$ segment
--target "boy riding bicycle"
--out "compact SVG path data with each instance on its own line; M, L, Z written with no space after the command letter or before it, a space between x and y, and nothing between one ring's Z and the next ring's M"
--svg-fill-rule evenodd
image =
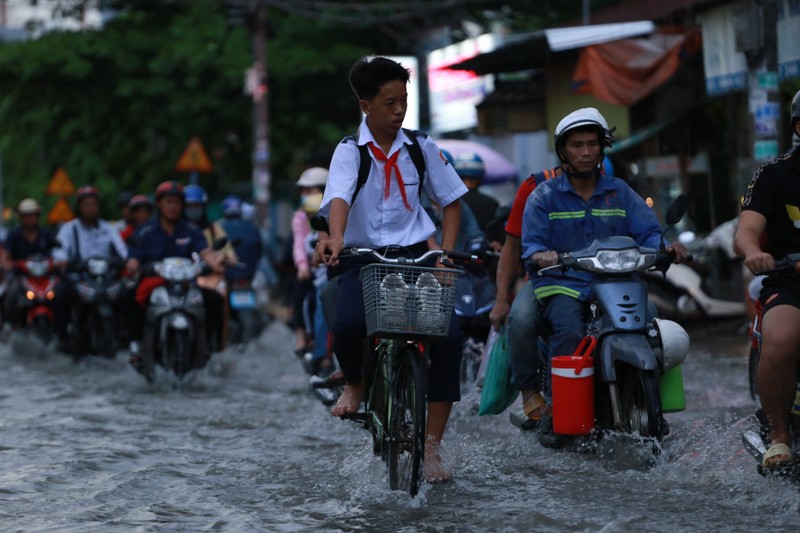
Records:
M442 249L454 248L461 210L459 198L468 191L433 141L424 134L401 129L407 108L407 84L411 75L406 68L386 57L358 60L350 70L349 80L365 116L355 138L344 139L336 148L330 166L327 186L319 213L329 221L329 236L322 236L317 246L318 258L329 266L339 265L341 272L334 330L334 351L344 374L346 383L343 393L331 411L335 417L357 412L364 396L362 369L362 344L366 334L362 289L359 272L369 259L344 259L339 264L339 255L345 247L366 247L378 249L390 246L401 246L392 254L419 257L427 250L426 240L436 232L434 225L419 202L420 186L438 204L443 206L442 229ZM451 320L448 336L430 343L431 362L428 374L428 408L424 472L428 481L441 481L450 477L442 465L438 450L453 403L460 399L459 373L462 342L457 320ZM369 172L363 185L358 181L365 149L368 155ZM414 153L420 149L424 158L424 174L420 175Z

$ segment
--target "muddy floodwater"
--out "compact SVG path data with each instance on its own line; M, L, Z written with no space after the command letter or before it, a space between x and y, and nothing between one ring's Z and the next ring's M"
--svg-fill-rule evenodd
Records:
M754 409L747 387L746 341L729 326L694 330L692 350L684 368L688 410L667 416L672 431L655 466L647 448L623 437L606 439L595 453L554 451L541 448L534 434L522 433L508 422L507 414L480 418L473 414L476 398L471 392L456 408L446 435L445 456L455 475L452 483L424 487L417 499L388 489L383 464L372 456L367 434L354 423L333 419L307 389L307 378L292 351L292 333L277 322L243 352L233 350L219 355L179 391L164 377L150 386L128 366L124 352L112 360L90 358L76 364L62 354L40 351L30 343L16 338L0 345L0 531L478 531L800 531L800 489L786 482L759 477L754 460L741 449L740 435Z

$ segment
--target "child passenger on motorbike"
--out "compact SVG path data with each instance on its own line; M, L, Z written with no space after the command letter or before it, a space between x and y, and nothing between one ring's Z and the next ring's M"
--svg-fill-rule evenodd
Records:
M401 128L407 109L407 86L410 76L408 69L390 59L379 57L356 61L350 72L349 79L365 117L359 128L357 139L340 143L334 152L320 214L329 219L330 235L318 242L318 258L330 267L339 265L339 255L346 246L367 247L375 249L398 245L414 256L422 255L428 248L426 241L435 231L434 225L419 202L421 180L407 147L417 141L425 160L424 189L437 204L443 206L443 249L453 249L460 218L460 197L466 193L466 188L450 165L446 163L437 146L429 137L414 135L413 141ZM362 347L366 332L362 291L359 272L365 262L342 259L334 331L334 351L344 373L346 383L343 393L331 411L334 416L357 412L364 395L362 372ZM450 478L440 461L439 446L453 402L460 399L459 371L462 345L461 334L456 320L451 320L449 336L430 343L431 361L428 376L428 407L424 471L428 481L441 481ZM353 201L360 165L359 144L368 146L370 162L369 175L357 198Z
M762 305L762 348L757 373L757 390L769 425L771 445L763 456L763 468L774 469L793 462L790 426L790 413L796 385L796 367L800 358L800 287L796 274L770 275L764 279L759 299ZM756 170L745 193L734 242L737 253L744 258L745 266L754 273L775 268L775 260L800 251L800 147L794 146L790 152L763 165ZM800 137L800 91L794 96L791 106L791 122L793 134ZM766 235L766 248L762 249L762 235Z
M640 196L624 181L601 173L605 147L610 147L613 139L605 119L595 108L583 108L570 113L559 122L555 131L555 150L561 162L562 175L538 185L527 201L523 217L522 250L524 259L530 258L542 268L559 264L559 254L588 247L593 240L614 236L630 236L640 245L658 249L662 243L659 224L655 215ZM554 356L572 354L584 336L584 302L590 294L591 275L584 272L550 270L542 275L532 275L533 292L542 307L541 316L552 329L548 361ZM543 446L556 447L565 444L564 437L552 433L552 419L548 414L543 420L540 430L540 442ZM666 250L674 252L676 263L682 261L688 254L684 246L677 243L669 245L665 242Z

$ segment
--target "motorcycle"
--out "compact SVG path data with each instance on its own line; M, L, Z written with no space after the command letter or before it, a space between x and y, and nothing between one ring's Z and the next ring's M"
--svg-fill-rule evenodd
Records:
M769 425L764 411L759 408L755 414L757 429L749 428L742 433L742 442L744 447L758 462L757 470L762 475L767 475L768 471L762 467L763 454L767 451L770 441L769 434ZM757 305L757 314L751 329L751 341L748 372L751 394L754 400L758 400L756 384L756 374L760 358L761 342L761 306ZM790 410L790 426L793 437L793 450L796 457L800 456L800 362L796 366L796 394ZM776 262L775 268L769 272L762 272L758 275L774 273L800 272L800 253L796 253ZM795 463L771 472L781 477L785 477L800 483L800 460Z
M228 277L230 314L228 324L230 341L239 345L244 345L257 338L264 325L263 315L258 306L257 294L253 285L253 280L249 278L241 278L234 276Z
M696 319L733 318L745 316L745 304L741 301L731 301L714 297L705 277L698 272L699 265L711 263L708 248L702 240L695 241L693 235L687 245L695 258L695 267L683 263L673 265L665 274L656 272L645 272L644 277L648 282L648 297L655 306L660 317L682 322ZM699 256L707 259L698 261Z
M78 299L71 311L69 330L75 357L80 357L86 354L100 355L112 359L116 355L117 339L117 317L114 309L116 301L123 289L121 278L121 260L101 257L93 257L82 261L70 269Z
M14 261L14 268L18 275L22 288L16 305L24 317L26 328L45 344L49 343L54 337L54 315L53 306L57 287L61 282L59 275L60 269L51 257L37 254L26 259Z
M172 373L179 383L190 370L202 368L209 359L205 339L205 311L202 294L197 284L197 279L202 272L204 264L200 261L177 257L171 257L151 265L152 272L163 280L163 284L155 287L150 295L145 314L145 325L142 346L142 362L138 369L150 383L155 380L155 364Z
M594 391L586 393L593 412L584 430L561 434L589 434L600 437L604 431L619 431L639 436L654 442L653 451L658 454L657 443L670 431L662 414L683 409L679 401L662 402L662 397L669 397L662 389L662 378L671 370L677 368L687 355L689 343L688 334L675 322L659 319L647 321L647 283L639 278L639 274L656 268L664 272L670 267L673 256L664 251L639 246L631 237L616 236L595 241L585 249L559 254L559 264L541 269L533 262L533 267L541 273L552 269L584 271L593 274L596 278L591 284L593 297L588 301L589 314L586 326L586 338L593 341L580 359L584 370L556 368L555 357L553 363L553 418L555 431L559 432L559 412L568 401L557 396L555 388L556 376L573 377L580 375L592 376L587 383ZM687 198L682 194L666 213L667 230L680 220L686 210ZM682 377L679 388L682 394Z
M474 383L478 375L482 356L485 350L485 345L491 326L489 314L495 303L496 291L487 271L482 264L471 264L464 267L458 279L454 309L461 329L464 335L464 343L461 368L461 383L466 384ZM477 256L481 259L498 257L499 254L490 249L485 241L476 241L471 244L469 253Z

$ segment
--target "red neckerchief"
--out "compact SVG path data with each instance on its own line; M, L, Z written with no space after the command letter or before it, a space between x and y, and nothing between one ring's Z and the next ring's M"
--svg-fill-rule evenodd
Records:
M397 181L405 207L410 211L412 210L408 202L400 170L397 164L397 160L401 150L396 151L391 157L387 158L383 151L375 146L372 142L368 142L368 146L377 160L384 163L385 185L384 199L388 199L390 194L391 179L391 175L393 168L396 172Z

